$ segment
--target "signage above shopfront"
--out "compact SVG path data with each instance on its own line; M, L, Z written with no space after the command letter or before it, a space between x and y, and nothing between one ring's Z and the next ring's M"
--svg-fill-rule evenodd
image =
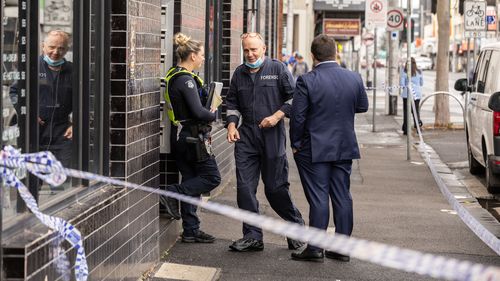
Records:
M346 11L365 12L365 0L314 0L314 10L321 11Z
M336 37L340 37L344 38L347 37L351 37L360 35L361 23L359 19L341 19L325 18L323 21L323 33L329 36Z

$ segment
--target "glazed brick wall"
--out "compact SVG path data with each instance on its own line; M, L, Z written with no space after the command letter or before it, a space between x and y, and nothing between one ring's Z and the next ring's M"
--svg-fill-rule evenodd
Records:
M112 14L111 57L111 104L110 129L111 152L110 172L111 176L132 182L152 186L158 186L159 159L160 95L160 51L161 45L160 0L138 1L130 0L126 2L114 0L113 7L121 6ZM123 5L127 6L124 11Z
M160 147L160 78L162 74L160 70L161 36L161 0L112 0L111 65L110 162L110 176L131 182L155 187L159 185ZM102 216L110 218L100 226L95 226L95 243L90 242L89 249L99 247L100 251L91 261L96 264L92 280L135 280L159 260L159 229L158 196L140 191L124 189L119 192L119 196L108 204L102 207Z
M225 97L229 89L230 81L234 69L240 65L242 61L240 36L244 30L244 18L243 13L244 5L243 1L239 1L223 0L222 17L223 17L222 24L222 77L223 87L222 96ZM222 114L224 120L226 116L226 107L224 102L223 105L223 110Z
M84 237L84 246L89 267L89 280L126 280L135 281L159 259L158 248L158 219L157 196L151 194L145 195L142 191L122 189L107 187L100 190L99 194L73 208L66 209L57 215L64 218L74 218L70 220L81 232ZM53 250L58 243L53 233L36 240L25 247L22 254L26 256L26 274L24 280L64 280L56 270L56 264L61 262L55 258ZM75 253L72 249L68 254L70 265L74 266ZM39 234L47 231L44 226L38 226L36 230ZM65 241L62 245L65 249L70 249Z

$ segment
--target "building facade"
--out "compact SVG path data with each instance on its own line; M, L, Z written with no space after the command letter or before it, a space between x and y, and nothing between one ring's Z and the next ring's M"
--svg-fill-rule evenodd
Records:
M170 125L164 119L162 78L169 67L176 63L171 39L175 33L182 32L205 42L206 60L200 75L207 81L219 81L224 83L223 96L227 91L232 72L242 61L240 35L245 32L257 31L262 33L268 47L268 56L276 57L279 51L278 28L280 1L276 0L104 0L63 0L47 1L3 0L0 7L3 23L0 28L1 53L0 83L2 87L2 108L1 133L3 145L12 145L23 152L36 152L45 150L40 144L39 104L44 98L40 89L45 84L39 63L42 43L50 30L62 30L69 34L69 47L65 58L73 63L70 83L54 91L68 91L72 98L70 121L73 133L71 144L71 168L87 171L146 186L161 188L170 183L178 182L180 177L171 156L170 141ZM63 187L55 188L41 182L33 176L19 174L44 213L61 217L72 223L82 232L89 265L90 280L136 280L156 263L164 250L174 243L179 233L179 223L161 216L158 195L105 184L91 180L72 179ZM74 265L75 251L44 226L27 210L26 206L15 190L2 185L2 225L1 280L63 280L57 269L59 261L56 249L64 249L68 254L70 265ZM224 181L220 188L225 186L234 166L232 148L225 140L224 118L225 108L224 103L219 110L220 115L214 126L213 137L217 159ZM51 118L48 122L61 121Z

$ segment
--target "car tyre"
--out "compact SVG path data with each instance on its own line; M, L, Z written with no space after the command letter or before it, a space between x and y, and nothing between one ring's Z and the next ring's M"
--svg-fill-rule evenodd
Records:
M490 168L489 160L486 160L486 184L488 192L493 194L494 193L500 193L500 176L496 174L494 174L491 167Z
M468 160L469 168L469 172L473 175L477 175L483 173L484 169L484 167L476 160L472 154L472 153L469 142L467 139Z

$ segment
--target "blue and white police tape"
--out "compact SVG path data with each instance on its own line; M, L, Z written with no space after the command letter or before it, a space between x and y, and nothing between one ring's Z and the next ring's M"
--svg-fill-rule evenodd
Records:
M9 186L16 188L29 209L44 225L57 232L60 236L66 240L76 249L75 276L77 281L83 281L87 280L88 274L88 268L81 233L72 225L66 221L60 218L46 215L40 212L38 205L35 199L23 183L15 176L14 168L26 169L51 185L56 186L62 184L66 180L66 176L63 172L63 168L61 164L50 152L30 154L22 154L11 146L7 146L0 153L0 175L4 183ZM62 257L60 255L57 259L63 262L58 263L57 268L63 274L69 271L69 264L66 256ZM58 254L63 254L63 251L58 250Z
M432 148L425 143L420 127L417 125L417 132L419 139L419 149L437 184L441 192L445 197L449 203L457 213L463 222L489 247L499 255L500 255L500 239L497 237L474 217L455 197L449 190L442 178L439 174L429 153ZM414 120L417 120L415 103L414 100L411 104L412 108L412 112Z
M174 198L179 200L205 209L255 226L276 234L286 236L298 240L329 250L338 252L359 259L392 268L443 279L465 281L473 280L480 281L487 281L500 280L500 268L458 260L401 248L380 243L359 239L338 234L329 234L323 230L312 228L264 216L236 208L212 202L205 202L198 199L180 194L118 180L86 172L55 166L46 169L57 172L62 172L67 176L102 182L114 185L119 185L144 191ZM22 165L29 169L39 164L28 162ZM17 166L9 165L12 169Z
M399 95L397 93L393 93L393 90L404 89L408 87L406 86L386 86L383 82L381 87L365 87L365 90L381 90L387 92L391 95L395 96ZM412 86L412 93L415 93L415 90Z

